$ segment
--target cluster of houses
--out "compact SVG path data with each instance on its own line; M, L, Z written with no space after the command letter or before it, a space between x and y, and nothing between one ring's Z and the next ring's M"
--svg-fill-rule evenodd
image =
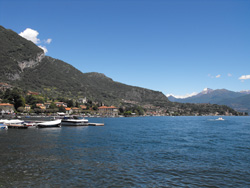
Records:
M108 106L102 106L98 108L98 115L102 116L117 117L119 112L118 108L114 106L106 107ZM75 107L69 108L66 103L62 102L54 102L54 104L58 107L63 107L65 110L67 115L68 114L77 114L82 112L82 111L87 109L87 106L83 105L80 105L79 108ZM0 113L1 115L6 114L11 114L15 112L14 105L9 103L0 103ZM49 108L50 108L51 103L37 103L36 106L38 108L45 110ZM28 112L31 110L31 106L27 104L26 104L24 108L25 113L26 112Z

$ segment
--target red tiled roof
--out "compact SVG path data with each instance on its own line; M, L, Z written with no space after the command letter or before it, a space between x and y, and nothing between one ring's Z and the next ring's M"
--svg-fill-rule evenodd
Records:
M0 103L0 106L13 106L13 104L7 103Z
M82 109L86 109L88 107L84 105L80 105L80 106Z
M109 107L106 106L100 106L102 107L98 107L98 109L105 109Z
M113 109L117 107L114 106L109 106L111 107L104 106L102 106L97 109Z

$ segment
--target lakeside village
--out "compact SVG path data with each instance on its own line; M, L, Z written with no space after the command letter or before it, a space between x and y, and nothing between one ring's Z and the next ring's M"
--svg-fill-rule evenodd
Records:
M52 99L39 93L30 91L25 91L25 92L18 88L14 88L6 83L0 83L0 114L2 118L7 115L8 116L66 116L75 115L85 117L116 117L151 116L197 116L201 115L212 116L219 116L224 115L228 116L237 115L248 115L246 114L237 112L226 109L215 109L219 106L214 105L214 109L208 111L205 103L199 106L201 107L195 108L191 105L177 104L170 104L166 107L158 107L151 105L146 105L140 106L134 101L123 101L125 105L117 107L113 105L109 106L104 104L100 102L95 102L90 100L85 97L76 99L70 99L59 97Z

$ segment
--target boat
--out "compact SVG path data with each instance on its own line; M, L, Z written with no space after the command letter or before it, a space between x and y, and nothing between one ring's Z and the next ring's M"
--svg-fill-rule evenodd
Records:
M39 128L48 128L57 127L61 127L61 120L59 119L60 120L56 120L44 122L37 123L36 126Z
M217 119L215 119L219 121L223 121L225 120L221 117L220 117Z
M16 119L13 119L9 120L3 120L4 123L8 125L23 125L26 123L22 120Z
M72 116L74 117L64 117L61 122L62 126L87 126L88 124L88 120L82 117Z
M2 123L0 123L0 129L4 129L7 130L8 128L8 126Z
M13 128L22 129L26 129L29 127L27 126L26 126L25 122L22 120L17 119L14 119L10 120L4 120L3 123L9 127L7 128Z

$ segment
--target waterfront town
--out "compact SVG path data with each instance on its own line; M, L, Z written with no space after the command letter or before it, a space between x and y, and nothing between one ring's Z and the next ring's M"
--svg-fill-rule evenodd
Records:
M122 103L118 106L113 105L115 104L107 105L102 102L96 102L86 98L87 97L81 97L74 99L64 98L60 97L54 98L50 98L40 93L31 91L23 91L17 88L14 88L6 83L0 83L0 115L37 115L53 116L58 115L79 115L91 117L122 117L145 116L219 116L223 115L227 116L238 115L248 115L244 113L237 112L232 109L225 106L216 105L210 104L192 104L170 103L166 106L156 106L149 104L140 104L135 101L122 100Z

